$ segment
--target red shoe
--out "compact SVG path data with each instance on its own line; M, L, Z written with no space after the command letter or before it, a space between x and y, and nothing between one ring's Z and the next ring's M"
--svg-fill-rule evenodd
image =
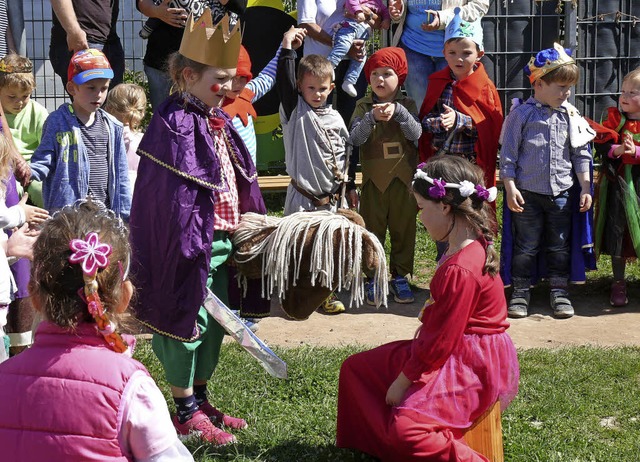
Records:
M177 416L173 416L173 423L180 438L185 439L191 436L196 435L203 440L211 443L217 446L223 446L236 443L237 441L234 435L229 434L214 425L206 414L201 411L196 411L191 418L183 424L178 423Z
M199 406L199 410L208 416L214 424L219 426L222 425L234 429L244 429L248 427L247 422L243 419L230 416L226 415L212 406L208 401L206 401Z
M621 307L627 305L628 301L626 288L626 284L624 280L620 281L616 281L612 283L611 288L610 300L610 304L615 307Z

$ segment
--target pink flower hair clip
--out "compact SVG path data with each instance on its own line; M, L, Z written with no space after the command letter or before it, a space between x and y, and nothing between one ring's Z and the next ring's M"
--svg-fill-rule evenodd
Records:
M418 169L414 176L414 182L419 179L423 180L433 185L428 190L429 196L435 199L442 199L446 194L445 188L458 189L461 196L465 198L475 194L483 201L493 202L497 196L497 188L493 187L486 189L482 184L475 185L471 182L467 180L464 180L459 183L447 183L441 179L434 179L430 177L422 170Z
M92 232L87 235L86 240L78 239L71 240L70 244L70 248L73 252L69 258L70 263L75 264L80 264L84 274L94 278L99 268L104 268L108 266L109 261L108 257L112 252L112 247L108 244L100 243L97 233Z

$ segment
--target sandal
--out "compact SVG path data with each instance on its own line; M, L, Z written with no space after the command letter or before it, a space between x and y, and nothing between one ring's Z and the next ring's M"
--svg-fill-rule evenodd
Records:
M561 319L571 318L574 314L574 309L570 300L569 297L568 291L564 289L552 289L550 293L550 301L553 312L554 317Z
M530 301L530 291L527 289L514 289L508 304L508 316L511 318L522 318L527 317L528 313L528 308Z

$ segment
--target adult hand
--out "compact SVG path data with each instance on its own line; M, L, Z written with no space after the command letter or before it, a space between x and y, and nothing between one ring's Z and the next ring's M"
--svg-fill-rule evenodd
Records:
M361 39L354 40L350 49L348 53L348 57L353 60L359 61L363 61L365 59L366 55L365 41Z
M402 14L404 6L402 0L389 0L388 4L388 8L389 14L392 20L396 21L399 20Z
M171 0L165 0L160 4L155 7L155 17L160 19L164 22L174 27L184 28L188 17L187 11L182 8L174 8L170 7Z
M446 105L443 105L444 111L440 116L440 121L443 128L448 131L455 125L456 117L456 113L454 109Z
M72 30L67 33L67 42L69 51L75 53L75 52L89 48L86 33L79 26L72 29Z
M14 229L7 242L7 251L6 253L8 257L27 258L31 261L33 258L33 246L40 232L40 231L34 229L30 229L28 224L26 222L22 227Z
M423 31L434 31L439 29L440 25L440 20L438 12L433 10L425 10L426 17L426 21L420 25Z
M44 209L26 204L28 197L28 193L24 193L18 205L22 207L25 213L26 222L36 225L46 220L49 216L49 212Z

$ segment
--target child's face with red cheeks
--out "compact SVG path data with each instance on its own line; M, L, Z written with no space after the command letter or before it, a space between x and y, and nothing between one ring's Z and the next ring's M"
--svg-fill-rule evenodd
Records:
M225 69L210 67L205 68L201 73L197 73L191 67L186 67L183 71L183 76L186 83L187 91L199 99L209 107L219 107L226 94L232 87L232 81L236 73L236 69Z
M248 78L244 76L237 75L232 79L231 89L227 92L226 97L230 99L236 99L244 89L248 82Z
M627 80L622 83L621 94L619 100L621 110L634 120L640 119L640 83L631 80Z
M392 101L397 91L399 84L399 78L393 68L389 67L374 68L370 75L370 83L372 91L375 93L379 101L384 102Z
M305 73L300 81L298 88L305 102L313 108L319 108L325 105L328 97L334 87L330 77L321 77L315 76L309 73Z
M484 53L478 50L476 43L467 38L460 40L451 40L446 42L444 46L444 57L458 81L472 74L474 70L474 66L478 60L482 57Z

